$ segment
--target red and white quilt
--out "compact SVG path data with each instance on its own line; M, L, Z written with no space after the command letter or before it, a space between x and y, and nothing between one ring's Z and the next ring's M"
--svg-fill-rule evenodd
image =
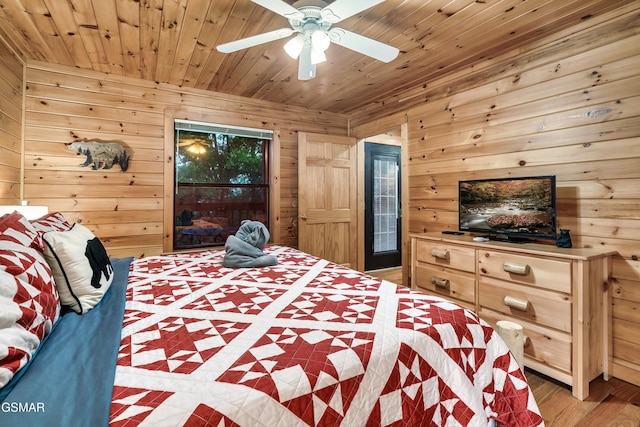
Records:
M277 256L279 264L270 268L234 269L222 267L223 250L143 258L133 262L130 272L125 315L110 418L111 427L138 426L429 426L487 426L490 419L511 427L544 425L520 367L492 328L468 310L453 304L349 269L289 248L269 245L264 251Z

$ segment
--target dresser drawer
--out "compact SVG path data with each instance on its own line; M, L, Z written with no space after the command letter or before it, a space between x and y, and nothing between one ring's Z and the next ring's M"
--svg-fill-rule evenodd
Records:
M475 304L475 279L474 274L455 270L424 263L418 263L415 268L415 287L428 293L449 298L453 298Z
M438 242L418 240L416 246L416 260L441 266L445 266L459 270L475 273L475 262L476 264L475 251L473 248Z
M572 364L572 342L570 334L548 329L516 318L505 316L493 311L482 308L479 313L480 317L496 328L497 321L502 320L508 320L520 324L523 328L523 333L526 338L524 345L524 355L538 362L559 370L567 374L571 372Z
M479 303L481 307L485 307L507 315L541 325L567 332L571 332L572 311L572 304L570 295L537 288L528 287L481 276L479 284Z
M571 294L571 261L552 259L545 259L496 251L479 250L478 260L479 272L480 276L486 276L515 282Z

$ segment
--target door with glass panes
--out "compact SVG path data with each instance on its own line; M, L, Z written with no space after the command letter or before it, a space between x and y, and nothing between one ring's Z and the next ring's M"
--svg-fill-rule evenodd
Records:
M401 244L401 170L400 166L401 152L401 147L367 142L365 146L365 228L365 271L400 266L402 261Z

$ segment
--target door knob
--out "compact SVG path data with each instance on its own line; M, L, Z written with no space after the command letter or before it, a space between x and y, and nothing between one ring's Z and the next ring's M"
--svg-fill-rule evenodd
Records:
M303 214L304 215L300 215L299 218L305 220L307 220L307 216Z

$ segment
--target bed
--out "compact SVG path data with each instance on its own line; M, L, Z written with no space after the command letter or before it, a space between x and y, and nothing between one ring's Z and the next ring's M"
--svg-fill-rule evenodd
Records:
M52 308L51 326L27 361L0 391L0 425L41 426L314 426L536 426L544 424L522 370L495 331L472 312L454 304L326 261L289 247L269 245L263 251L278 258L275 266L252 268L227 268L222 265L225 250L211 250L132 259L110 259L112 281L96 305L80 314L63 306L57 318ZM51 232L64 234L69 225L60 214L37 222L39 236ZM14 246L4 244L0 238L0 267Z

